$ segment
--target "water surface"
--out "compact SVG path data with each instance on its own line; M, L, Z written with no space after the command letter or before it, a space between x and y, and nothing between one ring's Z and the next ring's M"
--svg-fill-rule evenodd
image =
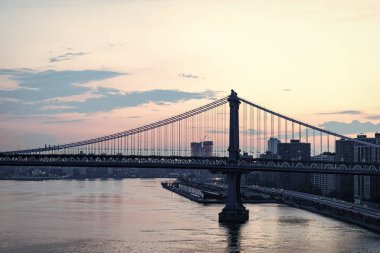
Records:
M125 179L123 180L102 180L23 181L0 181L0 252L159 252L369 252L377 252L380 247L380 235L355 226L305 211L283 205L271 204L250 204L246 205L250 212L250 221L242 226L224 226L218 223L217 217L223 205L203 205L195 203L162 188L158 179Z

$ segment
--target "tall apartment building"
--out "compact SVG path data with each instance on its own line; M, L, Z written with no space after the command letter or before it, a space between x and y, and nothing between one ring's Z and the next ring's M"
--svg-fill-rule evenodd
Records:
M310 161L311 157L311 148L310 143L303 143L298 140L291 140L290 143L278 143L277 147L278 149L278 155L279 159L285 160L298 161ZM310 174L306 173L279 173L279 187L292 190L305 191L310 191L311 182L311 178Z

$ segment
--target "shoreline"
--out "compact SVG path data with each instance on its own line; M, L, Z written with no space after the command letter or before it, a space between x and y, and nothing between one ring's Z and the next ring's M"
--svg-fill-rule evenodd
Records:
M300 199L291 198L283 196L279 196L278 194L265 192L267 194L271 196L271 200L242 200L242 203L249 204L256 204L269 203L284 204L292 207L302 209L314 213L327 217L341 221L359 226L373 232L380 234L380 226L374 223L380 220L376 220L370 219L369 215L367 216L358 212L343 210L338 208L331 205L316 205L315 201L313 203L306 201L301 202ZM202 204L222 204L226 203L226 199L216 200L206 200L199 197L183 191L173 186L167 182L161 182L162 187L165 189L175 193L192 201ZM195 188L197 188L198 185L185 182ZM248 188L248 189L253 191L256 189ZM314 195L316 199L320 196ZM282 192L286 194L286 191ZM380 209L379 214L380 216Z

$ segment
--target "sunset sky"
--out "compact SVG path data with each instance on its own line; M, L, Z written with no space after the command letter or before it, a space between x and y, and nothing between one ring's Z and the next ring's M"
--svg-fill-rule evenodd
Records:
M119 132L186 111L227 95L232 88L243 98L308 123L345 134L372 133L380 130L380 0L274 1L224 1L108 0L63 0L59 1L39 0L0 0L0 151L50 144L60 144Z

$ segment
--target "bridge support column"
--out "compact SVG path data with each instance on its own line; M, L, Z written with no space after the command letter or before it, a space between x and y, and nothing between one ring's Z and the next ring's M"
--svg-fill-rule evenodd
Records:
M249 220L249 211L245 208L241 202L240 184L241 178L241 173L237 172L235 173L228 173L227 176L228 189L227 200L226 206L223 209L219 214L219 222L224 223L243 223Z
M232 170L226 173L227 177L228 191L227 198L227 202L221 213L219 213L219 222L226 223L241 223L246 222L249 218L249 211L242 205L241 200L240 186L241 176L242 172L238 170L236 171ZM235 93L232 89L231 94L228 98L230 109L230 120L229 143L229 164L233 166L237 164L240 156L239 141L239 108L240 102L236 92Z

